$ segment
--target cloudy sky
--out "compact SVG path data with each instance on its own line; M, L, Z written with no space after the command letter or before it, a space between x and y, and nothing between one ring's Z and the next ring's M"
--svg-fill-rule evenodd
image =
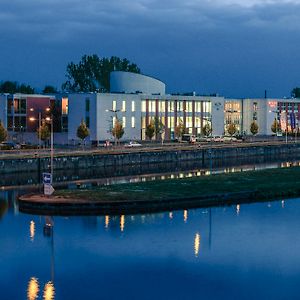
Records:
M262 97L266 88L270 97L289 96L292 88L300 85L300 0L129 0L0 0L0 80L14 80L27 83L35 87L42 88L46 84L51 84L59 88L65 79L66 64L71 61L78 62L83 54L96 54L109 57L113 55L124 57L138 64L144 74L151 75L160 79L166 83L168 92L181 92L196 91L202 94L217 93L229 97Z

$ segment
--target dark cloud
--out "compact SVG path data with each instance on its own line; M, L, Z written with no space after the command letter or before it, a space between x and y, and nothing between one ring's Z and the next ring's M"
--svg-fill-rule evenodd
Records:
M144 72L166 81L170 91L182 91L195 90L206 93L217 92L230 96L260 96L266 88L275 96L287 95L292 87L300 83L298 72L300 65L299 42L300 26L300 1L220 0L211 1L143 0L136 1L72 0L59 1L55 0L14 0L2 0L0 4L0 79L17 80L41 87L48 82L58 86L63 82L66 64L71 61L78 61L83 54L95 53L106 56L115 55L128 58L132 61L137 62Z

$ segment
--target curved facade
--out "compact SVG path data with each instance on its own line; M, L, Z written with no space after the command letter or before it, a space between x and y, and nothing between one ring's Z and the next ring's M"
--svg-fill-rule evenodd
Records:
M139 74L129 72L119 71L115 71L110 73L110 93L123 93L127 94L132 93L152 94L156 94L165 95L165 84L161 81L151 77Z

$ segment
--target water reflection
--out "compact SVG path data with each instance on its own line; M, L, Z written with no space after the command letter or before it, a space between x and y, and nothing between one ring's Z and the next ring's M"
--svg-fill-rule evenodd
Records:
M240 204L237 204L236 207L236 214L239 215L240 213Z
M109 226L110 217L108 216L109 215L105 216L105 228L107 229Z
M195 234L194 243L194 251L195 257L198 257L200 246L200 234L198 233Z
M120 220L120 229L122 233L124 231L125 223L125 216L123 215L121 215Z
M32 243L34 241L35 231L35 222L32 220L30 223L30 239Z
M285 201L283 199L281 202L281 207L284 208L285 206Z
M55 295L55 291L54 284L50 281L47 283L46 284L44 290L43 299L46 300L53 300Z
M39 286L38 279L34 277L31 277L28 284L27 293L27 299L30 300L34 300L38 298L39 288Z
M186 223L188 219L188 211L186 210L183 211L184 223Z

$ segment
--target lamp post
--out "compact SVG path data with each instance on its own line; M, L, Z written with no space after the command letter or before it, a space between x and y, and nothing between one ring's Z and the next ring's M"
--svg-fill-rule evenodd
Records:
M52 179L53 177L53 166L54 150L54 142L53 125L53 116L51 113L51 117L47 117L46 119L49 123L50 121L50 171L52 175Z

